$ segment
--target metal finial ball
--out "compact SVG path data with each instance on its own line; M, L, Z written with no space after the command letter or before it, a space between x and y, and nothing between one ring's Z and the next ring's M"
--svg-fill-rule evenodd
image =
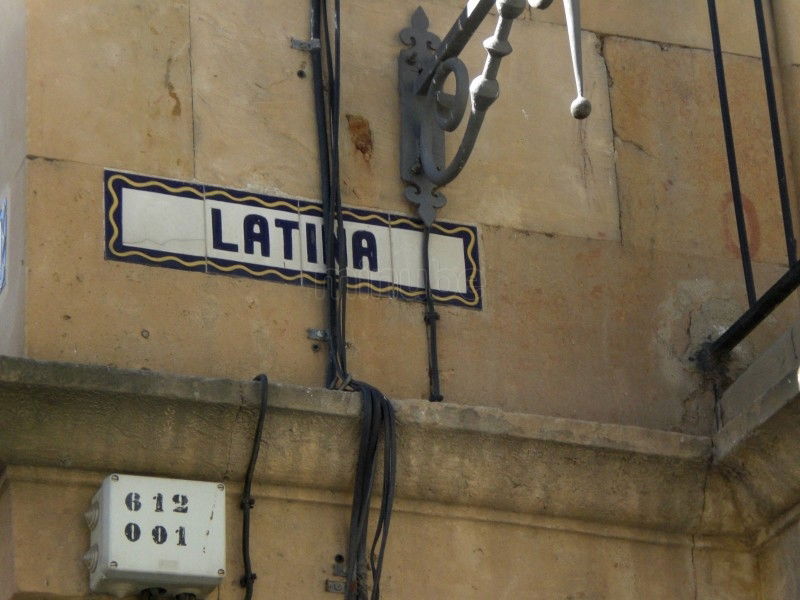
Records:
M589 100L582 96L578 96L571 104L570 110L573 117L580 120L587 118L591 112L591 104Z
M528 2L532 8L537 9L543 10L549 7L553 0L528 0Z

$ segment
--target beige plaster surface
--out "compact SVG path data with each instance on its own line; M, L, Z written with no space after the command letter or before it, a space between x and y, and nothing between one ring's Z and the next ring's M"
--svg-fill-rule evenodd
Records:
M568 115L574 89L568 52L551 52L553 46L566 44L565 28L523 20L515 25L511 39L515 49L501 67L501 97L489 113L479 144L462 177L444 189L451 201L440 215L444 218L601 239L619 239L619 225L606 71L597 37L584 33L586 90L594 105L593 119L579 124ZM319 198L317 145L313 106L312 75L308 54L290 48L290 37L304 39L307 35L307 10L304 4L294 4L277 16L254 4L201 0L192 4L192 65L195 90L197 178L204 181L310 198ZM408 23L414 6L404 3L377 4L367 1L343 5L341 150L343 198L347 204L410 213L398 174L399 106L396 91L396 56L403 47L397 35ZM485 22L464 57L474 76L487 56L480 42L491 34L494 22ZM428 7L432 30L445 32L453 15L450 5L434 4ZM461 134L455 133L447 144L454 153Z
M314 353L304 329L323 326L323 304L320 290L283 285L266 285L257 281L127 265L103 260L103 232L99 218L102 204L102 168L74 163L33 160L30 164L30 228L36 232L56 218L69 240L32 236L28 244L31 253L30 288L26 310L30 320L28 342L30 355L139 368L159 369L209 375L264 371L285 373L288 380L303 383L320 383L323 366L323 352ZM86 227L85 214L98 214L97 227ZM62 301L53 306L52 289L58 289ZM63 243L69 243L70 253L63 253Z
M464 175L445 191L451 199L441 216L481 225L484 311L441 308L441 364L445 398L457 403L698 433L710 431L712 398L690 359L699 344L731 323L744 307L716 110L711 53L584 32L586 86L596 109L590 120L579 124L565 110L573 94L564 26L524 17L511 33L515 51L501 67L501 99L488 117L482 141ZM308 54L290 48L290 37L307 37L307 7L295 4L276 14L253 4L198 0L168 4L123 1L107 18L103 3L30 0L28 34L31 153L64 160L31 160L28 173L29 287L26 298L27 352L33 357L212 376L247 377L264 370L288 382L316 386L322 381L325 351L314 351L305 329L324 326L322 291L314 289L111 262L103 260L101 171L109 166L197 179L202 182L316 198L317 160ZM407 211L397 173L396 54L401 45L396 36L414 8L398 2L380 6L362 2L345 7L345 30L362 33L343 37L342 173L344 201L363 207ZM397 399L427 396L425 334L420 305L361 295L349 296L350 370ZM783 262L780 223L768 168L743 168L757 262ZM787 302L738 353L743 363L796 315L796 305ZM761 80L757 59L728 55L732 90ZM737 95L734 109L748 131L766 132L766 111L756 110L752 95ZM761 164L769 144L764 136L747 135L740 154L745 164ZM428 7L434 31L450 24L453 1ZM780 266L755 264L759 289L765 289L783 272ZM473 71L485 57L478 40L488 35L488 22L464 56ZM46 234L54 221L64 230L58 239ZM77 130L63 126L72 120L86 124ZM600 14L591 7L588 22Z
M467 598L476 600L488 598L638 600L645 597L656 600L752 600L757 584L751 558L733 551L692 549L690 540L671 544L651 543L602 535L586 535L555 529L431 513L423 507L399 503L395 511L381 597L412 599ZM315 494L287 488L256 486L251 538L252 558L258 577L254 598L327 598L325 579L332 579L333 556L342 553L349 511L347 496L336 494ZM81 516L102 476L64 471L37 471L12 469L14 525L24 532L42 528L63 543L50 545L41 537L33 536L15 547L19 591L25 594L52 594L65 599L87 595L87 577L80 560L89 536ZM240 598L242 591L237 582L242 570L239 545L240 519L236 486L228 485L228 573L219 590L219 598ZM53 511L50 498L59 497L59 507Z
M190 67L189 2L185 0L162 2L158 0L119 0L100 2L93 0L28 0L28 154L176 177L191 177L193 172L192 100Z
M581 16L584 29L603 34L646 40L673 45L707 49L711 48L707 0L672 0L665 2L658 0L610 0L605 2L586 1L581 3ZM716 3L723 50L732 53L751 56L760 56L752 2L748 0L721 0ZM543 11L532 11L532 18L557 23L564 23L564 12L560 2L554 2L550 9ZM794 0L787 0L784 4L792 4Z
M481 311L444 307L441 311L441 363L444 392L449 401L475 405L488 404L509 410L695 432L707 432L711 417L709 395L700 391L701 377L690 360L693 349L714 331L732 321L743 308L737 261L643 252L608 242L529 234L501 228L483 227L481 244L485 308ZM36 358L164 370L175 373L246 378L264 370L289 383L320 385L325 352L313 350L305 329L323 326L323 297L320 289L104 261L102 226L87 227L85 214L99 213L102 200L102 169L63 161L32 160L29 164L29 231L44 231L54 219L64 227L59 239L32 233L29 239L28 353ZM426 397L425 336L421 304L353 294L349 302L350 369L355 376L374 383L394 398ZM788 302L747 343L759 348L797 315ZM772 282L783 272L779 267L757 265L758 280ZM606 401L596 402L596 390L603 390Z
M737 237L712 55L709 51L661 46L651 43L608 37L604 49L613 85L611 91L620 196L623 242L643 249L734 258L739 256ZM751 251L754 260L786 264L786 254L761 64L758 59L727 54L725 60L732 120Z
M441 357L445 387L482 391L510 399L499 405L511 409L593 420L633 423L658 428L702 432L709 426L710 398L704 392L692 356L693 348L714 331L718 331L743 308L735 261L696 259L689 256L642 252L602 242L587 241L579 244L568 238L531 235L520 232L485 228L483 237L484 277L487 300L485 311L468 316L464 327L455 311L447 310L441 322ZM795 314L792 305L786 305L751 341L756 347L785 327ZM759 265L762 278L778 277L779 270ZM464 356L470 357L471 369L459 368ZM495 352L483 341L494 336ZM511 404L516 396L525 397L525 404Z
M800 95L800 61L792 64L785 64L781 66L781 83L783 106L789 109L784 111L784 124L782 141L786 161L791 197L796 198L796 190L800 189L800 114L795 108L797 99Z
M794 523L761 547L758 553L758 562L759 574L762 590L761 600L782 600L800 597L800 523Z
M597 522L625 537L666 543L670 536L692 534L702 547L746 548L743 544L762 543L797 518L798 484L796 439L798 394L797 387L781 409L761 419L750 417L744 429L734 419L712 438L628 426L524 414L421 400L395 401L398 426L398 498L443 504L460 513L486 510L515 513L521 518L585 533L597 532ZM93 471L156 472L175 477L207 479L243 478L260 400L259 386L251 381L195 378L72 364L5 358L0 360L0 421L15 424L0 441L0 464L63 467ZM264 434L271 449L255 471L257 479L271 484L347 492L353 469L359 400L356 394L271 383L269 394L270 409ZM746 372L765 370L758 361ZM71 423L69 435L64 435L64 423ZM756 398L753 407L765 406Z
M15 563L15 545L8 542L13 542L14 530L10 487L4 473L0 478L0 539L5 543L0 543L0 570L4 575L0 580L0 598L9 598L16 590Z
M606 70L598 39L588 32L583 35L586 93L593 103L592 119L579 123L570 117L568 107L575 94L568 52L557 52L552 49L566 44L566 31L559 27L522 20L514 25L510 39L515 51L503 61L500 71L500 97L487 115L480 139L462 175L443 189L449 203L441 211L442 218L596 239L619 239L619 224ZM359 92L381 79L383 95L393 98L394 73L378 74L368 55L357 51L363 41L351 39L355 82L345 89L344 100L370 119L393 124L382 135L392 151L381 159L376 152L371 161L365 161L351 146L344 152L347 186L356 203L375 197L402 198L399 182L380 175L396 172L397 118L380 116L384 105L370 106L370 97ZM392 63L398 47L392 19L376 20L383 11L374 6L368 11L360 11L354 25L368 30L367 18L381 24L372 43L381 44ZM482 67L486 54L480 42L491 35L495 23L486 21L462 55L473 76ZM445 6L434 5L428 10L432 30L444 34L453 15ZM459 131L446 138L451 155L460 141ZM395 18L404 23L410 15L398 4ZM382 133L379 128L374 135L377 140Z
M735 491L734 499L740 511L740 519L745 525L759 523L771 523L783 520L796 511L800 489L800 448L797 443L796 433L800 422L800 403L798 399L798 374L796 365L792 371L783 375L762 395L754 390L751 407L734 418L714 436L715 462L722 473L745 479L749 485ZM759 534L762 539L769 535L767 531Z
M507 511L546 522L559 521L572 530L592 532L584 523L601 522L638 539L660 539L660 532L683 534L701 527L704 535L741 536L735 511L719 512L709 530L701 523L709 438L626 426L512 413L492 409L408 400L395 402L398 427L398 498L449 505L450 509ZM203 379L81 365L4 358L0 362L0 420L16 424L0 440L0 464L63 467L93 471L156 472L175 477L205 479L243 479L247 464L260 400L260 386L250 380ZM269 390L270 409L263 436L270 448L255 470L256 480L272 484L348 492L354 468L360 399L354 394L272 383ZM64 435L64 423L70 423L69 435ZM726 497L716 504L728 507Z
M200 181L243 188L319 199L318 157L309 54L290 48L290 38L308 39L308 4L300 2L282 3L280 10L265 10L261 3L194 0L191 7L192 57L192 76L196 134L195 146L196 174Z
M314 353L304 329L322 325L322 299L319 291L284 285L269 286L268 292L260 281L136 266L104 260L102 220L102 168L58 161L34 160L30 162L29 223L32 232L41 231L53 218L58 220L64 234L59 238L31 235L28 246L31 262L26 310L29 321L28 350L30 355L147 369L167 368L175 372L206 374L247 371L251 377L262 370L285 373L292 382L319 383L323 369L322 353ZM87 225L88 214L96 214L97 226ZM55 289L61 300L53 302ZM69 254L63 251L65 242L70 248Z
M695 572L695 593L697 598L706 598L716 600L732 600L740 598L758 599L758 568L757 561L752 554L745 552L732 552L715 550L695 549L692 554L692 562Z
M775 29L775 41L780 63L800 65L800 40L797 35L797 25L800 14L800 5L794 0L773 0L769 3L771 20Z
M772 45L772 61L782 125L782 143L785 160L790 197L794 199L794 206L797 206L797 191L800 187L800 114L796 109L796 100L800 94L800 38L797 34L797 24L800 20L800 4L792 0L775 0L768 4L769 10L767 14L773 33L770 38Z
M516 23L500 75L501 97L489 115L472 163L451 187L443 218L480 224L485 310L440 309L443 392L453 406L399 400L401 468L398 502L384 583L385 598L531 598L535 600L754 600L787 600L798 595L796 385L783 367L798 357L785 346L767 354L722 401L724 429L712 440L714 398L690 359L700 343L732 322L745 308L703 0L584 2L584 68L595 114L582 125L569 120L566 109L573 93L560 3ZM241 479L255 422L256 385L159 377L148 370L248 380L261 370L289 384L320 385L325 353L314 351L305 329L324 326L321 290L104 261L101 169L111 167L248 189L317 198L317 158L308 55L290 48L290 38L308 38L308 9L300 2L269 10L257 3L210 0L27 0L27 60L2 62L20 51L20 0L0 5L0 72L8 66L17 84L0 88L0 110L19 116L21 76L28 82L27 152L12 132L0 152L0 167L14 174L14 197L27 197L27 215L14 203L13 220L27 223L26 347L31 357L138 369L138 374L111 373L98 387L81 383L81 370L57 367L59 385L16 381L3 401L0 440L7 484L0 483L0 541L0 568L15 577L0 577L0 599L83 598L88 592L80 559L89 538L80 516L100 479L113 467L157 475ZM345 394L275 385L264 459L259 466L254 531L258 597L321 598L334 555L344 550L358 400ZM342 128L343 192L347 204L407 212L397 174L396 36L417 4L358 1L345 4ZM783 272L784 252L750 0L719 1L732 107L759 289L764 290ZM421 305L351 294L348 333L351 371L397 399L426 396L425 339ZM775 0L788 148L796 164L800 131L791 103L800 84L791 2ZM796 300L787 301L733 354L732 378L799 316ZM236 483L229 486L229 570L219 598L240 598ZM425 8L441 34L464 3L444 0ZM483 59L484 28L464 55L473 72Z
M398 491L384 591L386 598L468 597L581 598L612 600L647 597L728 600L757 598L762 584L765 600L793 598L797 555L796 533L798 487L783 515L749 510L785 499L763 474L792 473L786 466L796 434L796 417L752 421L747 442L715 462L709 460L723 443L711 439L633 427L505 413L499 410L407 401L398 403ZM60 598L84 597L87 587L79 558L89 541L81 513L105 473L120 472L227 481L229 494L228 575L219 594L238 594L238 488L248 457L260 389L252 382L178 377L153 373L5 358L0 361L0 421L17 425L0 438L0 462L5 469L0 491L0 531L12 529L14 578L19 600L48 594ZM263 453L255 475L257 501L253 533L255 563L273 570L271 593L315 597L331 574L332 557L344 549L359 401L353 394L272 384ZM743 377L769 376L773 354L763 354Z
M582 29L599 34L646 40L672 45L710 49L711 41L706 0L673 0L666 2L655 0L608 0L602 3L587 0L581 3ZM723 48L726 52L751 56L760 56L752 2L748 0L718 0L717 5ZM529 8L521 19L564 25L563 2L556 0L544 11ZM450 14L452 21L465 4L462 0L437 0L435 4ZM767 11L770 4L780 5L784 15L791 16L794 9L794 0L777 0L765 4ZM566 42L557 47L556 51L569 52ZM426 11L433 4L423 4Z

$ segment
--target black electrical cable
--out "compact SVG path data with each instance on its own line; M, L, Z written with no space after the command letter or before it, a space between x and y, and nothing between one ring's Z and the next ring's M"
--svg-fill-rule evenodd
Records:
M320 160L320 178L323 215L323 255L326 266L325 278L326 286L328 333L328 343L329 355L325 380L327 387L333 387L337 377L338 328L333 325L338 321L336 295L337 291L336 274L333 258L335 252L333 231L334 227L333 213L331 209L331 167L330 138L323 71L322 37L323 8L320 0L311 0L311 43L310 56L311 60L319 160Z
M443 400L440 385L437 336L437 322L440 318L438 313L435 309L430 280L430 226L425 226L423 233L423 274L425 293L425 309L424 320L426 324L428 347L429 398L433 402L439 402Z
M251 494L252 481L261 443L268 401L268 387L269 383L267 375L261 373L253 380L260 382L260 392L261 398L258 419L243 489L240 505L243 515L242 550L245 574L241 578L240 583L246 590L244 600L251 600L253 592L253 583L257 576L252 570L249 539L250 535L250 511L254 507L255 501Z
M323 252L326 265L326 287L329 353L326 374L326 386L330 388L344 388L350 380L347 374L345 328L347 273L347 263L344 228L340 194L339 168L340 164L338 146L340 108L340 8L338 0L334 3L333 20L333 34L330 27L327 0L312 0L311 24L312 44L312 66L319 153L321 161L320 169L323 221Z
M382 412L382 421L384 432L384 474L381 504L376 530L370 552L370 561L373 585L373 598L377 600L380 596L380 585L384 556L387 542L395 492L396 470L396 446L394 409L390 401L381 394L379 400ZM377 557L375 551L380 543Z
M380 596L380 582L395 493L396 461L395 416L392 404L379 390L362 382L352 382L362 394L362 414L360 428L360 438L347 550L345 600L378 600ZM366 548L369 508L374 479L376 454L381 433L384 439L384 465L382 494L378 520L369 555ZM372 592L368 595L367 566L372 576Z
M329 112L331 168L330 172L331 182L331 210L335 219L335 243L336 249L335 260L332 264L336 267L336 318L337 346L335 355L338 377L342 386L346 386L349 381L347 374L346 345L346 329L347 269L348 265L346 247L346 240L340 191L340 181L339 134L341 87L340 83L341 71L341 34L341 21L340 0L334 0L333 17L333 33L331 37L327 0L322 0L324 25L326 40L326 56L328 64L329 99ZM333 42L333 50L331 51L331 38Z
M339 173L340 165L339 156L341 13L339 0L334 0L331 20L327 0L311 0L311 53L323 212L323 244L326 267L326 296L328 323L329 358L326 373L326 386L360 391L362 402L359 447L348 540L346 571L346 600L378 600L380 596L380 583L395 491L396 467L395 416L391 402L373 386L352 379L348 372L346 357L346 322L347 266L346 239L341 201ZM377 449L382 436L384 447L384 467L382 497L377 526L368 555L367 544L369 506L372 493ZM371 575L372 591L369 595L368 569Z

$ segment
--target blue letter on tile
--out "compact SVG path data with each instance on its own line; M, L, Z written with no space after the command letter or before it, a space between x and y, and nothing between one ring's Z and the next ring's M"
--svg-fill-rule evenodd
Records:
M238 245L234 243L230 243L222 241L222 225L221 210L217 208L211 208L212 222L212 229L213 247L218 250L234 252L238 252Z
M362 270L364 258L366 258L369 264L369 270L375 272L378 270L377 250L377 244L376 239L373 233L368 231L355 231L352 237L352 257L354 268Z
M306 223L306 243L307 257L309 262L313 263L317 263L317 237L316 239L317 232L316 225L312 223Z
M293 260L293 245L292 230L299 230L299 222L281 219L275 219L275 223L276 227L281 228L283 233L283 239L284 259L289 260Z
M270 256L269 228L267 219L260 215L251 214L246 216L243 223L244 235L244 243L245 253L250 254L254 254L254 242L259 242L262 256L266 257Z

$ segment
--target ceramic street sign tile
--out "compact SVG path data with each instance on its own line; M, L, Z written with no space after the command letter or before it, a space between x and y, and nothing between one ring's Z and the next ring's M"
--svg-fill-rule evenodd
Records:
M105 193L106 255L108 259L171 268L248 277L294 284L321 286L325 285L325 251L322 241L322 207L320 203L106 170ZM348 289L411 300L424 300L422 269L422 226L420 222L403 215L345 207L343 213L348 272ZM430 252L433 295L437 302L480 309L482 305L477 227L440 221L432 227Z

